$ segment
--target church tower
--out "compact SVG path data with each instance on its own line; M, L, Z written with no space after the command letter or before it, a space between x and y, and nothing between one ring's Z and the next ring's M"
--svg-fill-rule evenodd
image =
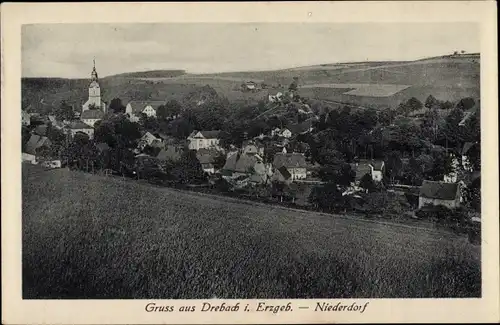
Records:
M93 69L91 73L91 83L90 83L88 91L89 95L88 101L83 105L83 107L82 111L89 110L91 106L95 106L95 108L103 110L104 113L106 109L106 108L104 103L102 102L101 97L100 87L98 81L98 75L95 66L95 58L93 61Z

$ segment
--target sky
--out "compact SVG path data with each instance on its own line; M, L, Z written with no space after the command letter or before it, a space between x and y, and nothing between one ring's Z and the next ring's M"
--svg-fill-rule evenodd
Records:
M185 70L189 73L212 73L216 72L270 70L328 63L385 60L410 60L439 55L450 54L454 51L479 52L479 30L477 24L463 23L366 23L361 24L329 23L256 23L235 24L193 23L119 24L46 24L24 25L22 29L22 77L45 77L88 78L92 69L92 59L96 59L96 67L100 77L127 72L167 69Z

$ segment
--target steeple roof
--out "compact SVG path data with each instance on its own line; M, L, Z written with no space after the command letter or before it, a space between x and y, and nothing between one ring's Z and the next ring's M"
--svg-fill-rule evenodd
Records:
M95 59L94 57L93 64L93 69L91 75L92 82L93 81L98 81L98 76L95 66Z

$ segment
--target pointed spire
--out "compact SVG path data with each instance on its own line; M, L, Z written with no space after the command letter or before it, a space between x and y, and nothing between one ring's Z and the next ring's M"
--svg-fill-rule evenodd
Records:
M94 56L93 63L93 69L91 75L92 82L93 81L98 81L98 77L95 66L95 58Z

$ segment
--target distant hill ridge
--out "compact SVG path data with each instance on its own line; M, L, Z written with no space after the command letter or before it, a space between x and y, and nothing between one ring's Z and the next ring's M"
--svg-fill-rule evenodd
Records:
M106 78L118 77L131 78L166 78L177 77L186 74L186 70L149 70L151 71L130 72L124 73L108 76Z

